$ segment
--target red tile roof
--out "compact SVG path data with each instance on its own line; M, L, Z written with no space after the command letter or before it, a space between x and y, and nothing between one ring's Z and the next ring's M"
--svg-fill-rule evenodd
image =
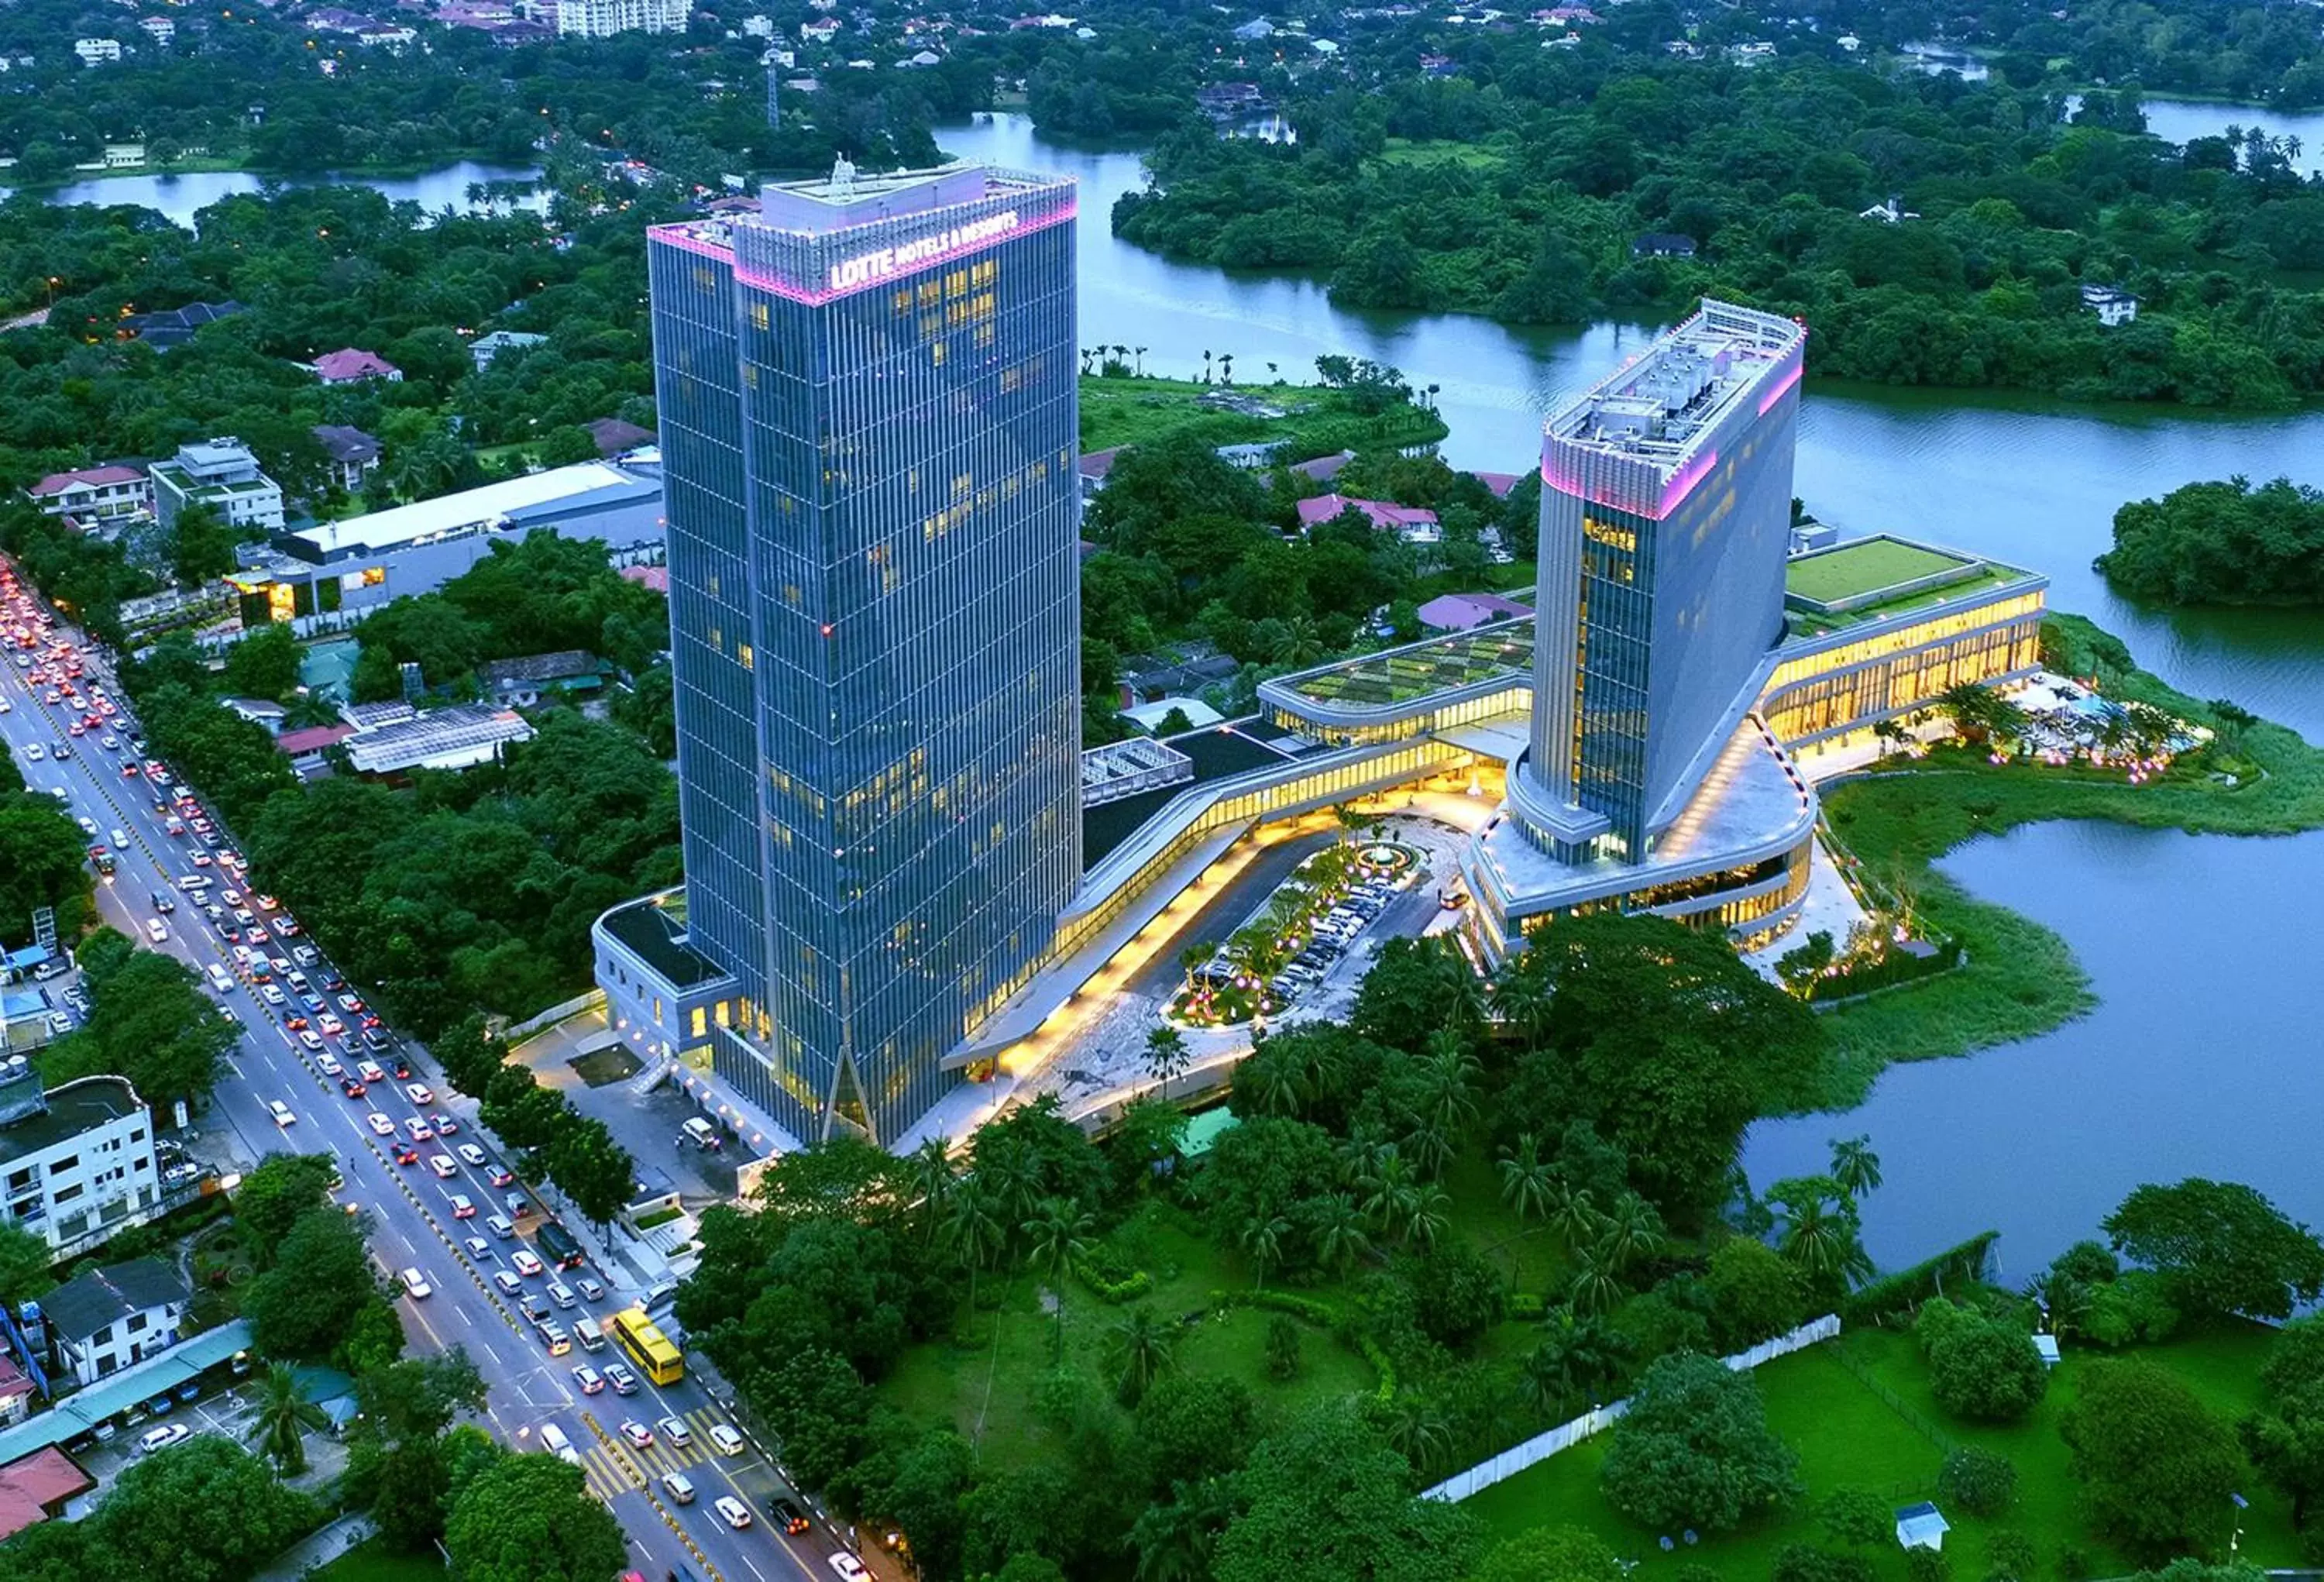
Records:
M311 365L319 379L326 383L339 383L372 377L390 377L401 371L374 352L358 348L343 348L319 356Z
M62 472L42 477L26 491L35 497L44 497L63 492L76 485L97 486L139 481L143 476L136 467L115 465Z
M345 724L335 724L284 732L274 739L279 751L292 756L320 751L343 740L354 733L354 727Z
M651 565L632 565L622 569L620 573L622 578L641 584L656 591L667 594L669 590L669 575L666 566Z
M97 1481L60 1449L51 1446L0 1467L0 1540L50 1518L51 1512L60 1513L65 1502L95 1487Z
M1351 508L1367 517L1376 528L1391 529L1437 523L1437 514L1430 510L1403 506L1390 503L1345 496L1333 493L1298 501L1297 511L1303 527L1312 527L1333 520Z

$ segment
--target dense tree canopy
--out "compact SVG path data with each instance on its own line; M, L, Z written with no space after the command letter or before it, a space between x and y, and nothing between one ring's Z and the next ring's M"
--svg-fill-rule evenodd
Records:
M1629 1519L1657 1531L1690 1527L1722 1532L1787 1503L1799 1493L1795 1454L1768 1429L1757 1385L1748 1373L1732 1372L1716 1359L1696 1354L1663 1357L1646 1369L1630 1399L1629 1411L1617 1422L1601 1470L1601 1485L1609 1502Z
M2256 486L2239 476L2227 481L2186 484L2160 499L2128 502L2115 513L2113 549L2098 557L2096 565L2116 587L2136 597L2175 605L2324 606L2324 492L2281 478Z
M2074 1400L2059 1423L2093 1525L2135 1555L2155 1558L2215 1541L2243 1466L2233 1432L2175 1375L2142 1360L2094 1362L2080 1373Z
M2308 1228L2289 1219L2263 1195L2243 1184L2190 1178L2170 1187L2147 1184L2135 1189L2103 1224L2116 1249L2162 1275L2169 1299L2184 1313L2278 1319L2289 1317L2296 1304L2313 1301L2324 1289L2324 1246Z

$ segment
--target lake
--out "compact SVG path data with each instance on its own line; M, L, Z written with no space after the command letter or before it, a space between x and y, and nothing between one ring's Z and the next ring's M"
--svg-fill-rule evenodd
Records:
M539 181L539 168L495 165L466 161L410 177L381 177L355 174L283 179L267 178L245 171L134 174L92 179L47 191L46 200L58 204L136 205L157 210L177 223L190 227L198 210L224 198L268 188L347 184L367 185L396 201L413 200L432 214L448 206L463 212L471 208L466 191L471 183L489 181ZM536 209L546 206L545 195L535 194L523 206ZM9 191L0 187L0 199Z
M2324 410L2249 417L2150 407L2089 407L2015 394L1853 388L1813 381L1803 409L1795 489L1821 516L1850 532L1888 531L1930 538L2039 569L2052 578L2053 604L2090 615L2123 635L2147 665L2202 697L2231 696L2324 742L2324 621L2272 612L2177 613L2143 608L2113 597L2089 562L2109 545L2112 514L2125 500L2157 495L2188 481L2243 474L2324 485ZM1020 116L995 116L937 133L948 153L1075 176L1083 187L1078 245L1082 343L1143 347L1147 370L1198 376L1205 352L1231 354L1239 381L1312 377L1316 356L1357 353L1394 365L1434 396L1452 431L1442 450L1455 466L1516 472L1534 464L1543 412L1562 395L1585 387L1654 336L1656 327L1601 324L1579 332L1517 328L1474 317L1346 310L1333 306L1319 281L1175 264L1116 240L1107 221L1115 199L1145 184L1139 155L1048 143ZM2204 106L2227 120L2232 106Z
M2324 893L2324 832L2273 838L2199 836L2097 823L2051 822L1976 841L1951 853L1941 867L1980 896L2034 918L2070 940L2101 1000L2093 1014L2042 1037L1960 1059L1893 1066L1856 1111L1759 1123L1747 1140L1744 1162L1754 1185L1826 1169L1829 1139L1868 1133L1886 1180L1864 1203L1867 1248L1883 1268L1903 1267L1988 1228L2001 1228L2002 1273L2015 1285L2083 1236L2137 1184L2199 1175L2252 1183L2295 1218L2324 1226L2324 1179L2311 1152L2324 1112L2324 1063L2313 1059L2324 1001L2312 937L2313 896Z

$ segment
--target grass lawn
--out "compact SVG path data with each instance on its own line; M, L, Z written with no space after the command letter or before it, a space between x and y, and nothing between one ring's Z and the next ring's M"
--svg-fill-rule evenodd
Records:
M1794 559L1786 565L1786 591L1822 603L1867 594L1909 580L1961 568L1968 562L1962 558L1895 541L1877 540L1865 543L1825 550Z
M310 1573L317 1582L439 1582L447 1574L445 1567L430 1558L397 1555L387 1551L375 1538Z
M1193 1318L1181 1334L1176 1359L1183 1370L1237 1377L1249 1387L1262 1413L1278 1417L1312 1400L1334 1398L1368 1389L1375 1383L1370 1365L1325 1334L1309 1328L1304 1335L1300 1374L1282 1383L1268 1377L1263 1349L1268 1311L1248 1308L1220 1315L1208 1315L1213 1291L1251 1288L1253 1273L1241 1255L1215 1248L1184 1214L1158 1204L1115 1235L1115 1242L1155 1282L1143 1304L1164 1317ZM1038 1450L1052 1437L1037 1411L1036 1390L1051 1369L1056 1321L1038 1306L1041 1282L1027 1273L984 1281L984 1300L997 1285L1003 1292L997 1310L979 1310L959 1340L915 1346L880 1389L890 1403L922 1420L949 1422L973 1440L1008 1447L1011 1455ZM1108 1333L1132 1304L1109 1306L1075 1280L1065 1291L1063 1350L1066 1365L1089 1380L1110 1384L1106 1355ZM1337 1304L1348 1300L1343 1290L1326 1286L1301 1289L1301 1294Z
M1341 450L1432 444L1449 431L1439 417L1408 403L1371 418L1356 412L1344 393L1315 386L1260 380L1267 368L1240 358L1242 377L1232 386L1155 377L1084 376L1080 381L1080 435L1084 453L1156 440L1181 432L1191 433L1213 446L1282 439L1296 461ZM1268 405L1286 409L1285 417L1272 419L1204 409L1196 403L1202 395L1230 389Z
M1653 1534L1632 1526L1606 1506L1596 1484L1609 1439L1603 1435L1480 1494L1466 1503L1499 1537L1546 1523L1573 1522L1602 1535L1626 1558L1638 1559L1646 1578L1699 1562L1727 1577L1760 1582L1786 1542L1821 1540L1813 1511L1821 1499L1840 1487L1866 1488L1897 1505L1934 1498L1940 1448L1840 1361L1840 1348L1913 1411L1955 1443L1978 1445L2006 1456L2018 1470L2019 1503L1997 1522L1947 1511L1957 1574L1977 1575L1990 1531L2015 1530L2034 1542L2045 1568L2072 1577L2120 1575L2135 1568L2089 1534L2079 1516L2066 1448L2056 1427L2080 1374L2093 1359L2069 1347L2043 1402L2022 1423L1996 1429L1950 1420L1932 1401L1917 1348L1907 1334L1865 1328L1757 1370L1773 1429L1798 1452L1806 1497L1781 1520L1663 1555ZM2222 1417L2237 1417L2256 1400L2256 1370L2270 1337L2256 1326L2202 1335L2139 1354L2178 1374ZM2245 1516L2243 1553L2263 1567L2297 1565L2299 1550L2287 1503L2251 1477L2241 1487L2253 1504ZM1876 1562L1885 1579L1904 1577L1902 1552L1889 1552ZM2217 1545L2225 1548L2228 1523L2224 1512Z
M1976 899L1929 866L1954 847L1977 837L2048 819L2099 819L2144 827L2229 834L2287 834L2324 825L2324 754L2283 727L2263 722L2242 734L2240 783L2229 787L2200 760L2138 787L2112 772L1991 764L1975 752L1941 750L1917 763L1895 762L1887 772L1826 790L1825 805L1831 828L1876 877L1901 876L1932 924L1962 941L1969 965L1906 991L1882 995L1828 1017L1837 1055L1813 1092L1790 1096L1797 1108L1847 1107L1861 1101L1878 1072L1891 1060L1945 1057L2041 1034L2085 1012L2093 1003L2088 981L2062 938L2015 912ZM2215 723L2210 708L2140 671L2106 667L2095 654L2105 635L2078 616L2052 616L2050 630L2066 643L2073 674L2101 670L2107 696L2145 700L2198 723Z

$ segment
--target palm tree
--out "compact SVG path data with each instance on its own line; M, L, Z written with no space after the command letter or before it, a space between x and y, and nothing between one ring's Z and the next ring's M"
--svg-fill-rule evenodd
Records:
M1507 959L1491 982L1491 1002L1501 1023L1517 1034L1529 1048L1538 1048L1545 1040L1554 995L1543 973L1524 967L1525 957L1517 956Z
M1232 384L1231 370L1233 359L1233 353L1221 353L1221 379L1222 384Z
M1261 1114L1273 1116L1296 1116L1305 1101L1305 1087L1296 1058L1286 1051L1259 1048L1245 1059L1240 1076Z
M1363 1228L1363 1217L1351 1196L1345 1193L1328 1194L1315 1213L1314 1233L1319 1262L1337 1276L1369 1252L1371 1246Z
M1150 1503L1134 1523L1127 1542L1137 1552L1136 1582L1206 1582L1211 1575L1211 1555L1217 1538L1236 1513L1234 1491L1215 1476L1193 1485L1173 1480L1171 1502Z
M952 1198L950 1219L946 1226L946 1242L968 1269L971 1277L968 1295L969 1313L974 1315L978 1276L984 1266L997 1259L1006 1242L1006 1222L1001 1218L993 1189L980 1177L972 1177Z
M1108 1345L1109 1355L1116 1377L1117 1396L1125 1406L1135 1406L1156 1379L1175 1364L1173 1351L1178 1334L1176 1328L1157 1318L1151 1309L1142 1304L1120 1318L1111 1328Z
M911 1155L908 1163L912 1190L924 1241L934 1241L950 1220L952 1199L961 1181L943 1138L931 1138Z
M1362 1120L1351 1127L1349 1136L1335 1146L1339 1183L1369 1196L1377 1186L1388 1161L1397 1154L1397 1145L1382 1135L1376 1123Z
M1430 1400L1416 1392L1406 1391L1386 1409L1382 1427L1386 1439L1424 1476L1438 1466L1451 1447L1451 1429L1443 1414Z
M1424 1178L1433 1180L1441 1177L1454 1152L1452 1134L1434 1115L1422 1115L1403 1140L1403 1145Z
M1211 366L1213 354L1206 347L1202 353L1204 366L1203 381L1206 385L1212 383Z
M1425 1086L1427 1116L1450 1134L1475 1122L1479 1112L1473 1087L1482 1075L1481 1066L1459 1033L1441 1028L1430 1035L1428 1054L1419 1065Z
M1402 1217L1400 1231L1401 1239L1408 1245L1416 1245L1424 1250L1433 1249L1449 1225L1449 1195L1440 1189L1429 1185L1417 1190L1415 1200Z
M1279 369L1277 362L1269 361L1265 364L1268 371L1270 383L1279 383Z
M1591 1192L1559 1175L1553 1182L1545 1209L1545 1226L1570 1254L1577 1251L1594 1235L1600 1217Z
M1503 1147L1498 1167L1501 1183L1501 1200L1515 1212L1520 1223L1529 1217L1546 1217L1556 1178L1554 1168L1539 1157L1537 1138L1530 1132L1519 1134L1515 1148Z
M1642 1258L1650 1257L1664 1243L1664 1229L1659 1217L1651 1205L1635 1192L1624 1192L1601 1221L1592 1251L1610 1272L1619 1273Z
M1386 1234L1395 1234L1417 1208L1421 1193L1407 1161L1391 1146L1379 1160L1369 1182L1363 1208L1368 1221Z
M1144 1064L1148 1075L1160 1085L1162 1096L1167 1100L1170 1082L1191 1068L1192 1057L1185 1035L1177 1029L1166 1023L1150 1030L1145 1044Z
M1177 958L1185 977L1184 992L1190 996L1194 991L1195 971L1208 962L1214 953L1213 947L1205 943L1194 943L1182 948Z
M1136 359L1135 374L1141 378L1143 375L1142 358L1148 348L1143 346L1139 346L1133 348Z
M1880 1160L1870 1149L1868 1135L1859 1135L1850 1139L1831 1141L1831 1176L1851 1199L1858 1199L1880 1187L1883 1180Z
M1271 656L1274 662L1297 668L1317 663L1326 652L1318 623L1311 615L1294 615L1283 624L1285 630Z
M1023 1223L1023 1230L1028 1240L1027 1254L1028 1264L1046 1274L1055 1303L1056 1324L1053 1350L1057 1356L1062 1357L1062 1325L1065 1303L1065 1276L1074 1262L1085 1253L1093 1222L1091 1213L1068 1198L1045 1198L1035 1215Z
M326 1427L327 1420L321 1409L305 1398L294 1369L285 1363L272 1363L261 1384L249 1438L274 1463L279 1473L289 1477L305 1470L308 1464L303 1446L303 1430Z
M1595 1315L1609 1311L1622 1298L1623 1289L1614 1271L1595 1248L1584 1251L1577 1259L1571 1288L1572 1305L1577 1313Z
M1255 1221L1245 1228L1240 1240L1253 1260L1256 1273L1255 1289L1263 1289L1264 1277L1270 1264L1278 1263L1281 1258L1283 1239L1293 1230L1290 1222L1278 1216L1270 1216Z

